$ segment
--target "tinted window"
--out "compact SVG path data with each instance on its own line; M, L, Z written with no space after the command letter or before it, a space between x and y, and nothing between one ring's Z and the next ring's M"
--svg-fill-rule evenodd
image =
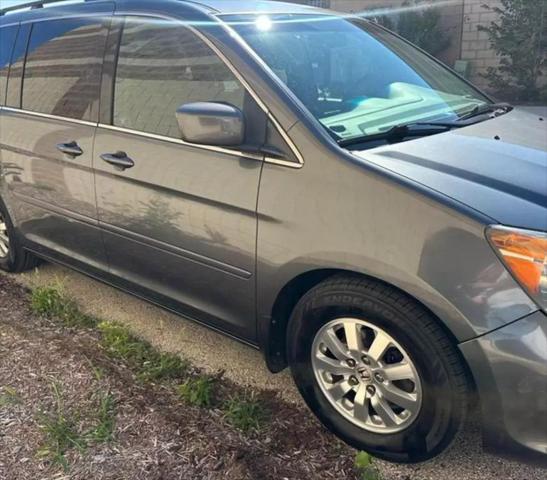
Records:
M99 97L102 61L106 36L106 31L100 21L94 18L84 18L80 19L67 19L35 23L32 30L24 75L23 94L23 109L83 120L95 120L93 112Z
M19 26L11 26L9 27L0 28L0 105L4 105L7 81L11 57Z
M179 138L180 134L175 116L176 109L182 104L199 101L227 102L242 109L244 103L245 93L244 89L224 63L196 36L184 27L163 22L146 22L128 18L123 29L114 90L114 125L161 135Z

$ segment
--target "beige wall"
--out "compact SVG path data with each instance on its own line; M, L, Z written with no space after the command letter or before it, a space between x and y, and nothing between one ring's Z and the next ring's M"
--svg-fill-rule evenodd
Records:
M471 68L471 74L470 78L473 83L482 88L488 88L488 81L480 75L487 72L488 67L497 67L499 64L499 58L491 48L487 33L478 30L478 25L488 26L492 21L496 21L498 17L496 13L489 10L484 6L486 2L490 7L500 4L497 0L485 2L484 0L464 0L464 7L463 28L461 50L461 58L470 62Z

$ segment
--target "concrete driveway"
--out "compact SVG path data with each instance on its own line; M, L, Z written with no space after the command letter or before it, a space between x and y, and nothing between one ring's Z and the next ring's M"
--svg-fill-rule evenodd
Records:
M202 369L211 373L224 370L226 377L240 384L262 389L279 391L287 401L301 402L299 395L287 371L277 375L269 374L259 352L199 325L174 315L134 297L59 266L44 264L37 271L15 277L29 287L60 282L64 285L65 292L76 300L84 312L101 318L119 322L128 326L136 333L161 349L180 354ZM526 465L482 453L480 441L480 430L475 414L471 414L471 419L461 435L449 451L428 463L411 466L395 465L379 462L385 480L536 480L547 478L547 470L540 467Z

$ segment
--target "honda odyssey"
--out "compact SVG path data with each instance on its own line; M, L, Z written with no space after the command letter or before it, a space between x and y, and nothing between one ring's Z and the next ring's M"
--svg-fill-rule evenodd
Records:
M377 24L359 17L280 2L149 0L93 0L63 3L46 0L0 12L0 268L15 273L34 267L38 258L63 264L261 349L272 373L289 367L303 399L325 426L350 445L393 462L420 462L448 448L462 425L472 397L480 399L485 445L497 452L547 454L547 131L544 119L495 101L427 54Z

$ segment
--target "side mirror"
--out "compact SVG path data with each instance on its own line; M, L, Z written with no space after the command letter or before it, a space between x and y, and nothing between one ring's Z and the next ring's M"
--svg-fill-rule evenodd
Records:
M181 105L176 112L176 116L181 134L183 140L192 143L216 146L235 146L243 144L245 136L245 121L242 111L234 106L222 103L206 102L197 102Z

